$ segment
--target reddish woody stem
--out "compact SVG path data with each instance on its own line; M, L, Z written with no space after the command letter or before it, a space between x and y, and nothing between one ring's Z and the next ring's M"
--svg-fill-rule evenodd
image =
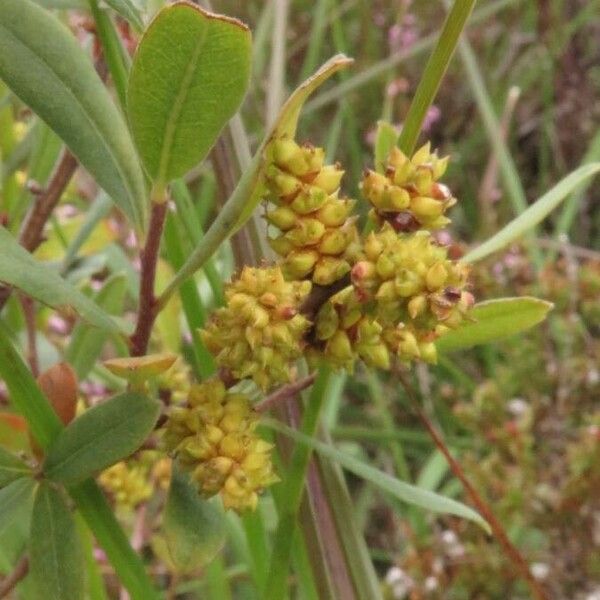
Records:
M283 386L259 402L254 405L254 409L259 412L265 412L271 409L275 406L287 400L292 399L301 391L312 385L316 377L316 372L315 372L295 382Z
M44 190L38 194L22 225L19 237L20 244L30 252L34 252L43 241L43 231L46 223L52 212L58 203L64 191L71 179L78 165L77 161L70 151L65 149L55 168L48 184ZM0 309L5 305L12 292L12 288L8 286L0 287Z
M27 574L29 570L28 556L23 556L19 561L12 572L0 583L0 598L5 598L12 592L14 588Z
M453 473L460 481L474 505L490 526L494 535L497 539L515 568L522 576L529 586L532 596L536 600L549 600L549 596L532 574L527 562L518 549L513 545L499 520L495 516L491 508L470 482L458 461L451 454L440 434L420 407L410 384L401 373L397 374L413 406L413 409L425 427L436 446L445 457Z
M131 356L142 356L146 354L152 328L158 312L158 306L154 292L156 268L160 247L160 243L167 210L167 202L153 202L149 231L147 239L141 254L141 274L138 317L136 328L130 339Z

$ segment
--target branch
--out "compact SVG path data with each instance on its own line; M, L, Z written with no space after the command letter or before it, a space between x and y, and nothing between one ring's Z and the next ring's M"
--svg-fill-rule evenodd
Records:
M78 165L77 160L69 150L65 149L57 165L47 186L37 198L22 225L19 240L23 247L32 253L39 247L43 240L43 230L45 225L71 179Z
M14 588L27 574L29 570L29 562L27 556L23 556L16 565L12 573L0 582L0 598L4 598L8 596Z
M153 202L150 223L147 240L141 255L141 274L138 317L136 329L130 340L131 356L142 356L146 353L153 324L159 311L157 301L154 292L156 269L162 233L167 210L167 201Z
M52 212L58 203L65 189L69 183L78 165L77 160L66 148L57 164L46 188L39 193L26 217L23 222L19 236L19 243L32 254L43 241L43 231L46 223ZM0 290L0 309L5 305L12 292L12 288L4 285Z
M295 382L283 386L259 402L254 405L254 409L259 412L266 412L282 402L292 398L301 391L312 385L316 377L316 372L313 373Z
M532 574L527 562L518 549L513 545L499 520L495 516L491 508L472 485L459 463L451 454L440 434L429 420L420 407L411 386L402 373L397 373L403 387L413 406L414 411L425 427L436 446L445 457L453 473L460 481L471 500L477 509L489 524L494 534L515 568L526 581L535 600L550 600L546 592Z

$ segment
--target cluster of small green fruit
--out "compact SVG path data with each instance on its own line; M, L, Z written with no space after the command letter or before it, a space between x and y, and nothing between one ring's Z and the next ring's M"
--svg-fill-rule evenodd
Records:
M436 361L435 339L459 325L474 301L467 289L468 267L452 259L431 232L450 223L444 213L456 202L446 186L438 182L446 169L447 158L441 159L426 145L409 158L397 148L392 148L382 172L366 171L361 186L363 197L373 206L368 218L373 230L360 236L352 209L355 202L339 193L343 172L339 165L324 165L324 150L283 138L272 141L272 162L266 167L267 209L264 217L278 232L268 240L280 258L276 265L256 268L245 267L226 290L226 304L216 312L200 335L220 368L236 381L251 379L264 391L295 379L297 359L305 357L311 365L327 362L334 367L351 370L358 359L370 367L389 369L395 356L402 361ZM221 382L205 384L185 407L172 412L166 435L167 444L194 475L203 494L210 495L220 491L227 506L239 510L256 505L256 493L274 480L267 446L256 439L254 429L256 418L246 397L228 393ZM236 416L223 425L208 408L216 402L224 416L233 410ZM323 299L316 304L310 300L315 296Z

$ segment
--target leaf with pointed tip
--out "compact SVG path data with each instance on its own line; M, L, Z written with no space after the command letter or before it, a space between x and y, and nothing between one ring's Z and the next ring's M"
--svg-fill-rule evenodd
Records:
M152 179L161 186L184 174L205 157L228 120L235 114L243 99L249 83L251 56L251 34L244 24L231 18L207 12L188 2L179 2L162 9L149 26L139 43L132 66L128 90L128 112L133 135L147 171Z
M583 165L565 177L522 213L489 239L465 255L462 260L466 262L475 262L501 249L522 236L545 218L584 181L600 172L600 162Z
M488 523L474 510L462 503L407 483L393 477L338 449L333 446L312 438L290 427L272 419L264 419L264 424L284 434L299 443L309 446L323 456L338 463L347 470L351 472L385 492L390 494L402 501L435 512L455 515L473 521L489 533L490 529Z
M549 312L553 307L552 303L537 298L524 296L524 297L494 299L476 304L470 312L469 317L473 321L465 321L462 325L439 338L436 342L437 351L445 353L493 342L498 340L527 330L544 320Z
M273 126L256 153L250 166L234 193L234 197L242 191L247 199L244 203L244 208L237 222L236 230L240 228L249 218L265 193L263 177L266 166L271 162L271 142L275 139L285 136L294 138L302 108L312 93L338 71L351 65L354 60L342 54L338 54L330 59L296 89L284 104ZM237 189L244 185L245 189Z
M48 478L68 486L76 484L130 455L137 450L154 428L161 406L160 402L138 393L124 393L95 406L78 417L59 433L48 449L47 456L43 467L44 473Z
M75 156L140 230L144 229L147 219L148 205L143 172L125 121L87 56L71 33L56 16L28 0L1 0L0 8L0 76L16 95L29 106L61 137Z
M0 282L13 286L28 295L53 308L72 307L84 320L93 325L107 331L127 333L126 326L113 319L93 301L68 282L59 276L57 272L46 264L38 261L21 246L5 228L0 227Z
M47 482L41 482L35 498L31 522L29 571L33 586L39 597L49 600L81 600L84 596L84 564L81 543L77 533L75 522L63 496L63 491L55 488Z

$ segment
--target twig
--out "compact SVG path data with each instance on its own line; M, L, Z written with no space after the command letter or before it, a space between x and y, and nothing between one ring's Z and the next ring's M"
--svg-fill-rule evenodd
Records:
M58 203L64 191L71 179L78 165L77 160L69 150L65 149L53 173L50 181L44 190L38 196L22 225L19 240L22 246L32 253L43 242L43 229L52 212Z
M280 403L292 398L301 391L312 385L316 377L316 372L313 373L295 382L283 386L262 400L254 405L254 409L259 412L265 412L271 409Z
M167 210L167 201L153 202L150 223L147 240L141 255L141 274L138 316L135 332L130 339L131 356L142 356L146 353L152 328L158 312L158 306L154 292L156 269L162 233Z
M14 588L27 574L29 570L29 562L27 556L23 556L16 565L12 573L7 576L0 584L0 598L6 598Z
M349 274L328 286L313 285L311 291L300 308L300 312L309 318L313 318L326 301L338 292L350 285L350 275Z
M45 224L56 206L73 175L78 165L77 161L70 151L65 149L55 168L48 184L44 190L37 195L32 207L23 222L19 237L20 244L30 252L35 251L43 241L43 232ZM4 306L11 294L12 290L11 286L2 286L0 290L0 309Z
M534 577L525 559L510 540L502 525L496 517L490 507L476 490L467 477L458 461L453 457L439 433L422 410L419 405L411 386L402 373L396 372L413 406L413 409L436 445L447 461L453 473L460 481L471 500L481 515L485 518L502 547L515 568L527 582L533 597L537 600L549 600L549 597L538 581Z

